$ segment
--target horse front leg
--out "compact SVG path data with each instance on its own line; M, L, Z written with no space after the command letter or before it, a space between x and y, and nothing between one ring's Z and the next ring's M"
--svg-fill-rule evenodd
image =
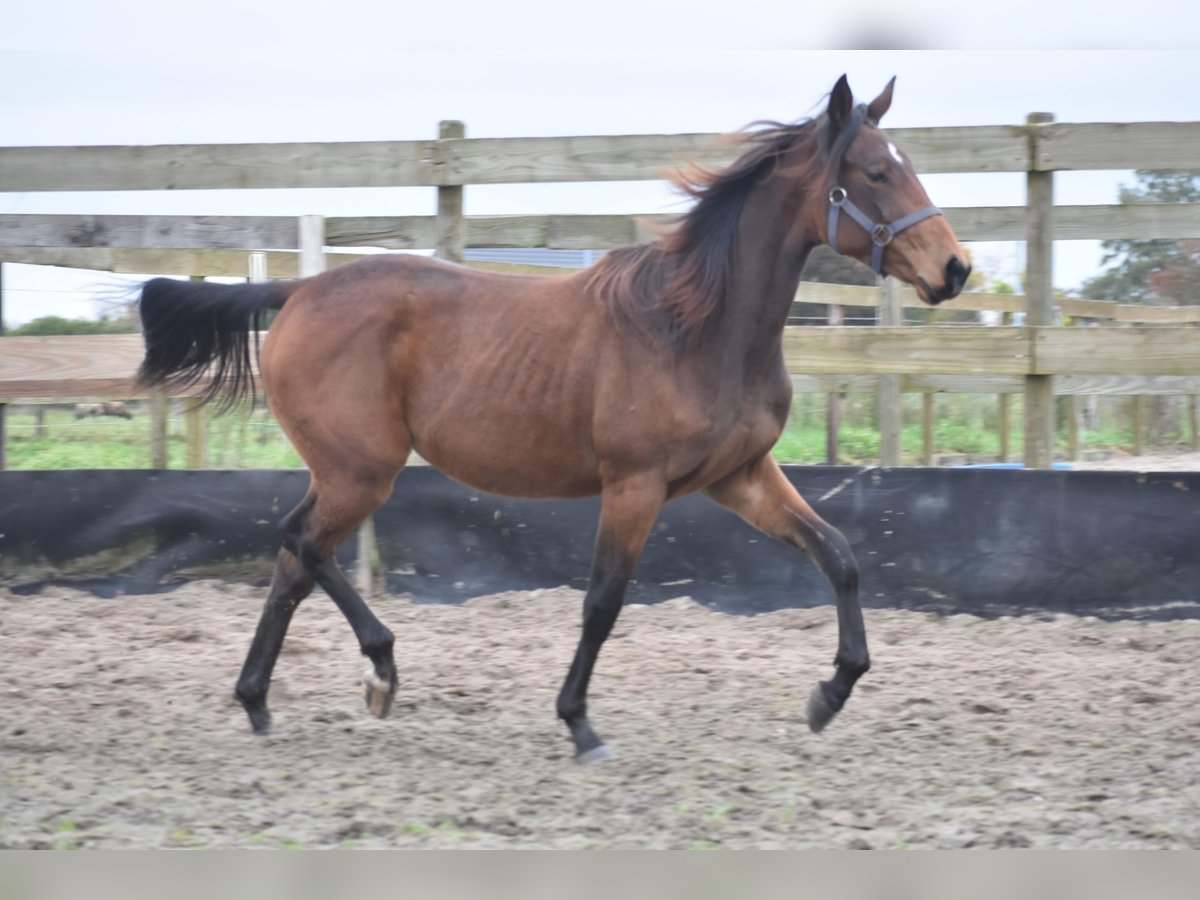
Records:
M627 583L666 494L666 484L658 477L625 478L605 486L602 492L602 509L597 534L589 583L584 602L582 633L571 665L557 701L557 714L567 725L576 748L576 759L582 762L606 758L612 753L593 729L587 717L587 692L591 676L601 647L611 632L622 606Z
M798 493L770 455L762 457L705 491L711 499L735 512L764 533L807 552L832 586L836 599L839 634L833 680L819 682L810 695L807 709L809 726L814 733L821 731L846 702L856 681L869 669L870 664L863 618L858 596L858 567L851 548L842 533L823 520Z

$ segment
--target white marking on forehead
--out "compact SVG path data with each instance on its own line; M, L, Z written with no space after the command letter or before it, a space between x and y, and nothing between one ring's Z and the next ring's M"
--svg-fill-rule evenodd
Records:
M898 162L903 163L904 161L898 149L895 144L889 141L887 147L892 157Z

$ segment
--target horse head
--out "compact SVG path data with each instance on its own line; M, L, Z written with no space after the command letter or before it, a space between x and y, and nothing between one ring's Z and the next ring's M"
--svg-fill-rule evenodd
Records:
M831 93L827 113L828 192L827 211L818 231L834 250L871 266L877 274L890 275L913 286L924 301L933 305L959 295L971 271L969 259L940 210L931 202L907 155L880 129L879 122L891 105L895 77L871 103L855 105L846 75L841 76Z

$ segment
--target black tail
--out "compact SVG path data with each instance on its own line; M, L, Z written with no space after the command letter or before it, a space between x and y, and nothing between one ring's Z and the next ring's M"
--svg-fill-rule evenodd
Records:
M280 310L299 282L291 281L236 284L225 284L157 278L143 285L139 306L146 352L138 373L138 382L145 387L162 386L181 392L204 380L211 373L211 380L200 394L204 404L220 397L222 412L256 393L251 341L257 357L257 333L268 310Z

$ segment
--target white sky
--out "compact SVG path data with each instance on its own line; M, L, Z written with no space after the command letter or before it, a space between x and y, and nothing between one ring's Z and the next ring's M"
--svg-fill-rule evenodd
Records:
M0 146L289 141L396 140L433 137L440 119L463 119L471 136L717 132L765 118L792 120L813 111L843 71L860 97L869 100L893 74L898 75L896 99L884 124L891 127L1022 123L1030 111L1050 111L1061 121L1200 121L1200 56L1187 45L1200 43L1200 3L1151 0L1136 5L1094 2L1051 11L1031 0L1007 0L982 11L937 1L914 13L893 2L817 13L795 0L665 3L612 0L589 5L543 2L359 2L342 5L212 0L180 12L161 2L22 2L6 10L0 36ZM0 193L0 213L429 215L435 202L432 189L51 194ZM467 187L467 214L556 212L643 213L679 208L677 199L658 183ZM44 314L94 315L93 290L110 276L25 266L4 265L4 318L10 327ZM928 176L925 181L935 202L945 206L1021 204L1024 180L1018 175ZM1056 200L1061 203L1115 203L1117 184L1131 175L1106 172L1056 175ZM1056 286L1072 287L1098 270L1099 248L1092 242L1060 242L1056 247ZM1011 279L1022 269L1020 245L975 245L976 260L988 274ZM813 49L879 37L912 45L977 47L958 51L856 52ZM1007 44L1028 49L999 51L981 47Z

